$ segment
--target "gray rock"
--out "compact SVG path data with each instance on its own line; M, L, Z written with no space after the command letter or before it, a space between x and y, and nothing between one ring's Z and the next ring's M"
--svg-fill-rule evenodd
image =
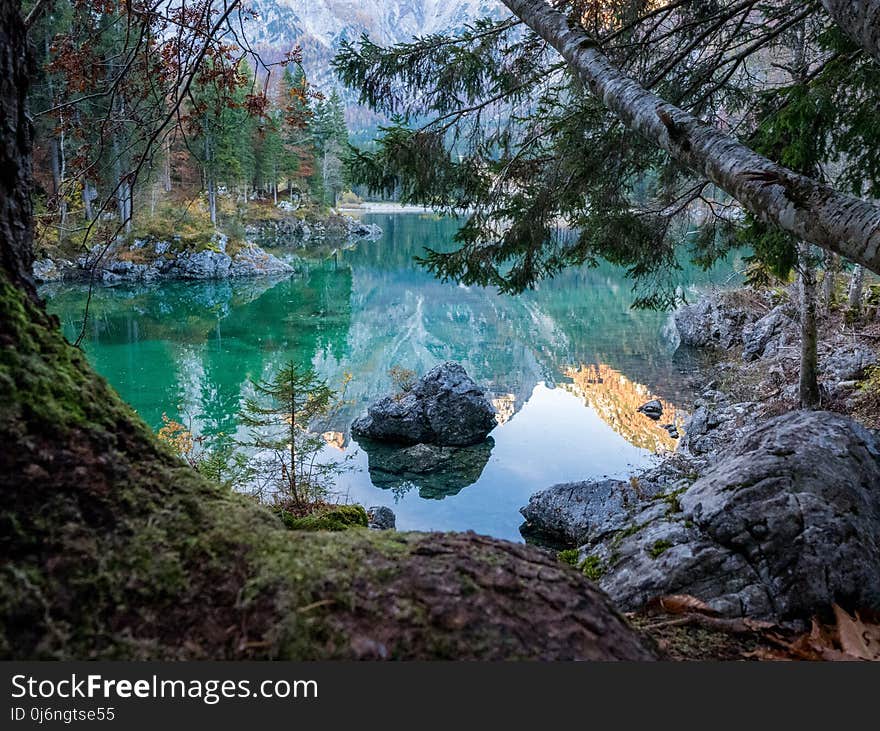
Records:
M674 313L675 324L682 344L695 347L710 347L728 349L740 344L742 340L742 331L745 326L756 319L755 313L746 308L732 304L724 293L717 293L712 295L702 297L696 303L682 307Z
M706 462L725 450L755 427L759 417L760 405L753 402L741 402L733 403L724 395L719 392L712 392L697 400L693 412L684 425L684 435L678 445L678 450L692 458L695 466L702 467Z
M226 252L227 240L226 235L218 234L212 248L197 252L185 251L173 252L171 242L154 242L151 247L155 258L137 261L119 257L125 252L137 252L141 258L148 243L136 239L130 246L118 245L106 251L99 244L88 254L79 257L75 263L44 260L35 265L35 275L41 282L52 281L49 277L77 280L87 278L95 261L100 257L99 281L106 286L156 281L160 279L213 280L287 274L294 270L291 266L253 244L246 244L232 257Z
M368 519L368 528L375 530L396 530L396 517L393 511L388 506L374 506L367 509Z
M655 421L660 419L663 413L663 408L662 404L659 400L654 399L640 406L637 411L644 414Z
M536 542L564 546L577 546L590 540L596 536L624 528L629 520L628 507L636 505L648 494L656 494L659 490L659 485L649 482L639 485L639 490L630 482L613 479L558 484L531 496L529 504L519 510L527 522L519 529L525 537Z
M464 446L481 443L496 425L495 411L486 395L467 374L461 365L449 361L435 367L414 384L411 390L397 396L388 396L371 405L367 415L356 420L352 425L352 433L375 440L406 444L424 443L451 446Z
M628 484L619 480L610 479L598 482L588 481L555 485L531 496L528 505L519 510L527 522L520 529L521 533L528 538L553 545L578 545L587 541L600 526L607 526L608 531L620 527L627 518L624 504Z
M604 533L593 530L579 554L601 573L599 584L623 610L636 609L655 596L674 593L694 594L727 616L743 615L775 619L807 617L835 602L847 607L880 608L880 448L873 435L851 420L826 412L791 412L768 421L743 438L705 474L680 494L667 492L663 499L648 500L628 513L623 529L620 520L608 521L600 509L581 522L610 525Z
M199 252L183 253L177 256L174 262L171 276L182 279L217 279L224 278L229 275L232 259L225 253L207 249Z
M350 237L373 240L380 238L384 232L377 224L368 224L349 217L348 217L348 233Z
M231 262L229 272L231 277L246 277L285 274L293 271L292 267L271 254L253 244L245 244L235 255Z
M836 350L820 363L822 375L828 377L837 382L853 381L862 377L868 368L877 363L877 357L873 350L860 344L854 344Z
M779 305L753 324L745 328L742 335L743 341L743 348L742 359L747 362L752 361L765 357L773 357L779 354L782 349L796 343L799 338L799 325L790 315L790 307L786 305Z
M55 262L47 258L40 260L35 260L32 267L34 279L40 283L59 281L62 277L61 269L57 266Z

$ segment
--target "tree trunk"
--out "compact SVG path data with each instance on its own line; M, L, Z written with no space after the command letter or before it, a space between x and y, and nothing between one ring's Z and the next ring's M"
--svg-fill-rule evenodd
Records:
M172 189L171 174L171 149L170 138L166 135L163 144L164 151L163 158L163 188L166 193L170 193Z
M85 214L87 221L92 221L94 217L92 206L92 202L96 194L94 186L86 180L83 184L82 196Z
M811 409L819 408L820 396L818 384L818 358L817 354L818 338L817 315L816 309L817 293L816 276L809 245L799 244L798 262L801 302L800 301L801 343L799 385L800 408Z
M0 655L5 659L303 659L344 658L553 659L640 660L652 657L607 601L579 572L568 570L542 551L473 535L414 534L354 531L339 534L291 532L268 510L205 480L157 442L151 431L91 368L82 352L66 343L36 294L32 279L31 138L26 106L29 64L26 35L17 1L0 3L0 284Z
M589 36L582 29L569 27L568 17L541 0L503 0L504 4L561 54L591 92L596 96L629 127L668 152L675 159L717 185L735 198L761 221L772 223L803 240L862 264L880 274L880 206L839 192L814 180L776 164L737 141L651 93L613 66Z
M880 63L880 0L821 0L822 5L835 21L851 39Z
M826 251L824 258L823 295L823 304L826 314L831 312L832 309L837 280L837 273L840 267L840 261L838 256Z
M864 276L864 271L863 267L856 265L851 276L848 293L848 298L847 319L853 322L858 321L861 317Z

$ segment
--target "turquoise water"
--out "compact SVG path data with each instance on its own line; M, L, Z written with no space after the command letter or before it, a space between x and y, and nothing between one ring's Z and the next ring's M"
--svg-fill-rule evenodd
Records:
M686 412L695 365L677 350L669 314L632 311L630 284L612 267L571 271L519 297L437 281L412 261L426 247L447 247L457 227L454 220L414 214L369 215L368 220L382 226L385 236L307 265L305 272L286 279L239 282L177 283L96 289L84 349L94 365L154 429L160 426L163 413L192 426L194 433L235 433L239 406L252 378L269 378L288 358L312 367L334 387L350 372L346 405L326 428L329 455L349 454L355 470L342 476L337 486L340 497L368 505L388 505L395 510L399 529L468 530L519 541L520 507L538 490L558 482L622 474L651 462L656 451L675 447L662 428L634 410L652 395L664 399L670 421ZM494 445L468 453L465 467L442 474L395 476L381 471L382 453L366 454L348 434L348 424L374 400L393 388L388 371L396 365L421 373L442 360L459 361L495 401L503 422L493 431ZM70 339L78 330L86 294L83 287L44 288L44 293ZM683 284L693 287L728 280L733 268L728 264L714 272L683 271Z

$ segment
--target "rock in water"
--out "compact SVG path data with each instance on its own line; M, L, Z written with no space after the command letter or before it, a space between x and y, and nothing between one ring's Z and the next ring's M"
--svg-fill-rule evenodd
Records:
M659 400L655 399L644 404L637 409L637 411L644 414L655 421L660 419L663 413L663 408L662 404Z
M375 440L404 444L434 444L446 446L466 446L482 442L496 424L494 409L485 394L469 376L461 365L451 362L446 362L435 367L424 376L408 391L397 396L386 396L369 407L367 415L356 420L352 425L352 433Z
M780 619L807 617L835 602L849 608L880 608L880 447L871 433L849 419L828 412L791 412L767 421L746 436L690 487L643 500L622 520L619 514L611 519L603 500L588 514L604 483L595 483L596 497L584 487L580 494L590 497L575 510L559 509L559 514L578 517L575 530L561 522L559 531L587 537L579 558L590 562L600 576L599 584L622 610L636 610L658 595L693 594L724 614Z
M638 499L630 482L612 479L598 481L588 481L555 485L531 496L528 505L519 510L527 522L519 530L530 541L558 547L581 545L592 537L623 529L628 521L627 504Z

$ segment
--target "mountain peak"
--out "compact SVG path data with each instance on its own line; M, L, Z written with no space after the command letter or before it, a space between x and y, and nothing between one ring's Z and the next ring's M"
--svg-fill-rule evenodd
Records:
M336 50L341 39L355 38L365 32L377 43L392 44L410 40L414 37L456 31L482 17L497 17L507 13L502 4L496 0L251 0L247 5L258 13L259 20L252 22L247 30L251 41L256 46L285 50L299 42L305 49L321 47L325 53Z

